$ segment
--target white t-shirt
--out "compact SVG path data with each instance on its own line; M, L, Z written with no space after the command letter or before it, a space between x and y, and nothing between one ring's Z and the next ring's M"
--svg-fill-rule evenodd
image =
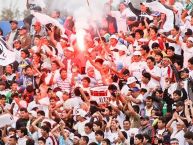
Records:
M129 70L132 76L136 77L139 81L141 81L142 73L142 72L146 67L146 62L142 61L138 62L132 62L130 66L129 65Z
M186 44L184 43L182 44L182 48L184 51L184 55L183 53L184 57L184 67L187 67L188 65L188 61L192 56L193 58L193 47L191 48L187 48Z
M182 50L180 45L176 43L171 43L170 41L169 46L173 46L175 49L175 54L181 55L181 50ZM170 35L169 34L168 38L174 40L176 40L176 36L172 37L174 36ZM181 36L179 38L180 43L181 42L183 42L183 40Z
M148 66L146 69L146 71L150 73L150 74L161 78L161 69L159 67L155 66L154 67L154 68L150 70ZM157 85L160 86L160 81L158 81L151 77L151 81Z

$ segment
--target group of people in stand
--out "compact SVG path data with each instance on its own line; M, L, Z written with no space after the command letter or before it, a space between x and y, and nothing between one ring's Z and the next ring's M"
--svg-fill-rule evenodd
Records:
M185 5L181 9L178 7L179 3L172 0L160 0L159 3L173 12L174 17L173 28L167 31L163 28L167 15L161 12L150 9L147 4L152 2L140 3L140 9L135 9L130 1L120 2L117 8L112 8L110 12L104 16L100 26L96 29L92 27L85 30L86 34L84 38L84 50L80 48L76 27L76 20L70 15L64 18L60 15L60 11L56 10L52 12L51 17L57 20L65 29L65 34L61 33L60 29L52 24L43 25L32 15L26 17L23 21L25 25L19 28L17 20L10 20L11 31L5 36L3 36L3 30L0 31L2 40L12 46L15 54L15 62L3 67L3 72L0 77L0 115L9 114L14 117L14 123L6 125L0 129L0 144L5 145L193 145L193 17L192 8L193 4L191 0L187 0ZM33 11L41 13L42 9L40 6L34 4L32 8L29 3L27 7Z

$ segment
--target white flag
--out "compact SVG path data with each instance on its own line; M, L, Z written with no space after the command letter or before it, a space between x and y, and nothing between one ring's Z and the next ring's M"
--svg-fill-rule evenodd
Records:
M9 48L7 43L2 39L0 37L0 65L5 66L14 62L15 60L15 52L12 52L14 51L7 49Z

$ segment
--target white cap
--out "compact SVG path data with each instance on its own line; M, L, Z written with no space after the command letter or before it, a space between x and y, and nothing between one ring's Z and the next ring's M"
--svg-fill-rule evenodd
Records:
M127 51L127 47L124 45L120 45L117 47L119 49L117 50L124 51L126 52Z
M77 112L76 116L80 116L85 118L86 114L87 114L86 111L85 111L82 109L78 109Z
M127 80L127 84L130 84L137 81L135 77L129 77Z
M111 35L109 39L114 39L118 40L117 36L115 35Z
M193 42L193 37L190 37L186 40Z
M140 51L136 51L132 54L134 55L138 55L141 56L141 52Z
M67 47L67 51L68 50L72 52L74 52L74 48L72 47Z
M60 91L57 91L56 94L57 97L61 99L63 95L64 94Z
M28 114L30 114L34 117L37 117L37 112L33 110L28 112L30 113Z

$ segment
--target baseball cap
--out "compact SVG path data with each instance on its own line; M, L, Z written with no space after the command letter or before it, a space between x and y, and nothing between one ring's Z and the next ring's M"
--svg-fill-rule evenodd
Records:
M137 56L135 55L141 56L141 52L140 51L136 51L132 54L134 55Z
M9 23L13 23L18 24L18 21L14 20L10 20Z
M85 118L87 113L85 113L87 112L82 109L78 109L77 112L76 116L80 116L84 118Z
M27 30L27 27L26 26L22 26L18 29L20 30L24 29Z
M111 35L109 39L114 39L118 40L117 36L115 35Z
M161 13L157 11L154 12L150 15L156 17L159 16L160 16Z
M119 51L127 51L127 47L124 45L119 45L118 48Z
M193 42L193 37L190 37L186 40Z
M127 80L127 84L129 84L133 83L137 81L135 77L129 77Z

